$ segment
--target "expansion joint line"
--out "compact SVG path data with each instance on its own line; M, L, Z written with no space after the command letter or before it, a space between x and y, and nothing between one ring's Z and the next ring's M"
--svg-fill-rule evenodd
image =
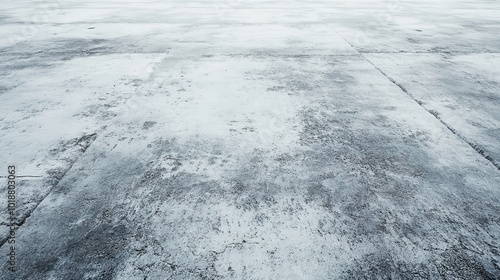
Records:
M78 160L83 156L90 146L94 143L97 138L97 134L93 132L93 134L85 136L84 137L90 140L87 145L84 146L82 152L78 158L73 162L60 178L56 178L55 181L43 197L37 202L35 206L24 215L19 221L13 223L17 227L17 231L21 227L32 214L38 207L50 194L59 184L67 174L71 171ZM8 241L8 237L0 239L0 249ZM24 177L40 177L45 178L42 176L19 176L19 178ZM81 139L76 143L79 144Z
M476 144L470 141L464 136L457 131L444 121L436 114L424 107L421 102L416 99L410 94L406 88L397 82L378 67L374 63L368 59L359 51L354 47L354 45L347 40L339 33L332 27L326 23L331 29L334 32L348 44L349 44L356 53L369 63L376 69L392 83L397 86L409 97L428 113L432 115L451 132L477 152L481 156L488 161L500 171L500 163L497 162L482 149Z

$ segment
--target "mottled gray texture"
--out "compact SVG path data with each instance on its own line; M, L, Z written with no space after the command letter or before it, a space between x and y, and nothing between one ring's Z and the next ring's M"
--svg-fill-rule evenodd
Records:
M0 91L0 149L2 170L14 163L18 169L17 247L18 271L10 274L2 260L0 279L500 279L500 140L499 99L500 4L496 1L337 1L93 1L35 2L37 1L1 2L0 9ZM7 212L0 213L0 257L7 255ZM0 199L0 208L6 208L7 199Z

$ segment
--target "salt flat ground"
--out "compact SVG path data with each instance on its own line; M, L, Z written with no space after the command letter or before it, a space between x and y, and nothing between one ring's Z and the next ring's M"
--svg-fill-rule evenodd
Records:
M9 216L6 210L1 211L1 279L500 279L500 1L367 1L159 1L79 1L1 1L0 6L0 173L6 185L7 166L16 165L16 273L7 272ZM7 209L6 187L1 187L0 207Z

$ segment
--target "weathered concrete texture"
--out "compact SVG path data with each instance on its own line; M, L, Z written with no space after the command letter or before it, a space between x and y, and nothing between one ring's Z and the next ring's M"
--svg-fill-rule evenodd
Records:
M70 169L75 162L93 142L97 136L116 115L115 110L133 94L140 83L151 74L145 71L152 61L159 60L157 55L146 54L134 55L127 54L78 58L67 60L57 55L48 56L53 61L47 62L48 57L24 56L2 56L2 96L2 114L1 119L2 143L0 150L2 157L2 166L17 165L18 177L36 179L25 187L20 180L16 217L18 222L22 221ZM1 211L0 216L1 224L6 224L8 215L7 211ZM0 204L4 210L7 206L7 199L2 199ZM6 197L7 188L1 188L1 197ZM134 69L131 65L139 67Z
M224 1L149 1L123 2L109 0L93 2L68 1L46 8L47 19L37 21L37 1L1 3L0 33L8 39L0 44L0 97L2 101L0 147L2 169L14 163L23 178L18 178L17 239L17 273L10 273L3 262L0 279L500 279L500 172L498 168L500 140L498 60L499 3L491 1L349 1ZM1 243L6 241L7 213L1 213ZM27 26L35 26L33 34L21 31ZM0 247L0 256L6 256L8 245Z
M418 102L432 114L433 114L458 135L485 157L492 161L500 170L500 115L499 111L500 105L500 69L495 65L500 65L500 55L484 54L456 55L440 54L434 55L410 54L369 54L365 56L412 96Z

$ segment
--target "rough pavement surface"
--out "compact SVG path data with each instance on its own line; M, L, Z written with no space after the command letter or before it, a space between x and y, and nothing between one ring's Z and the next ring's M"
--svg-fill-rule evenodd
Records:
M0 134L1 176L7 186L7 166L16 165L16 273L8 272L7 255L10 251L6 187L1 187L0 239L1 279L500 279L500 2L447 0L265 1L116 1L39 1L1 1L0 6Z

